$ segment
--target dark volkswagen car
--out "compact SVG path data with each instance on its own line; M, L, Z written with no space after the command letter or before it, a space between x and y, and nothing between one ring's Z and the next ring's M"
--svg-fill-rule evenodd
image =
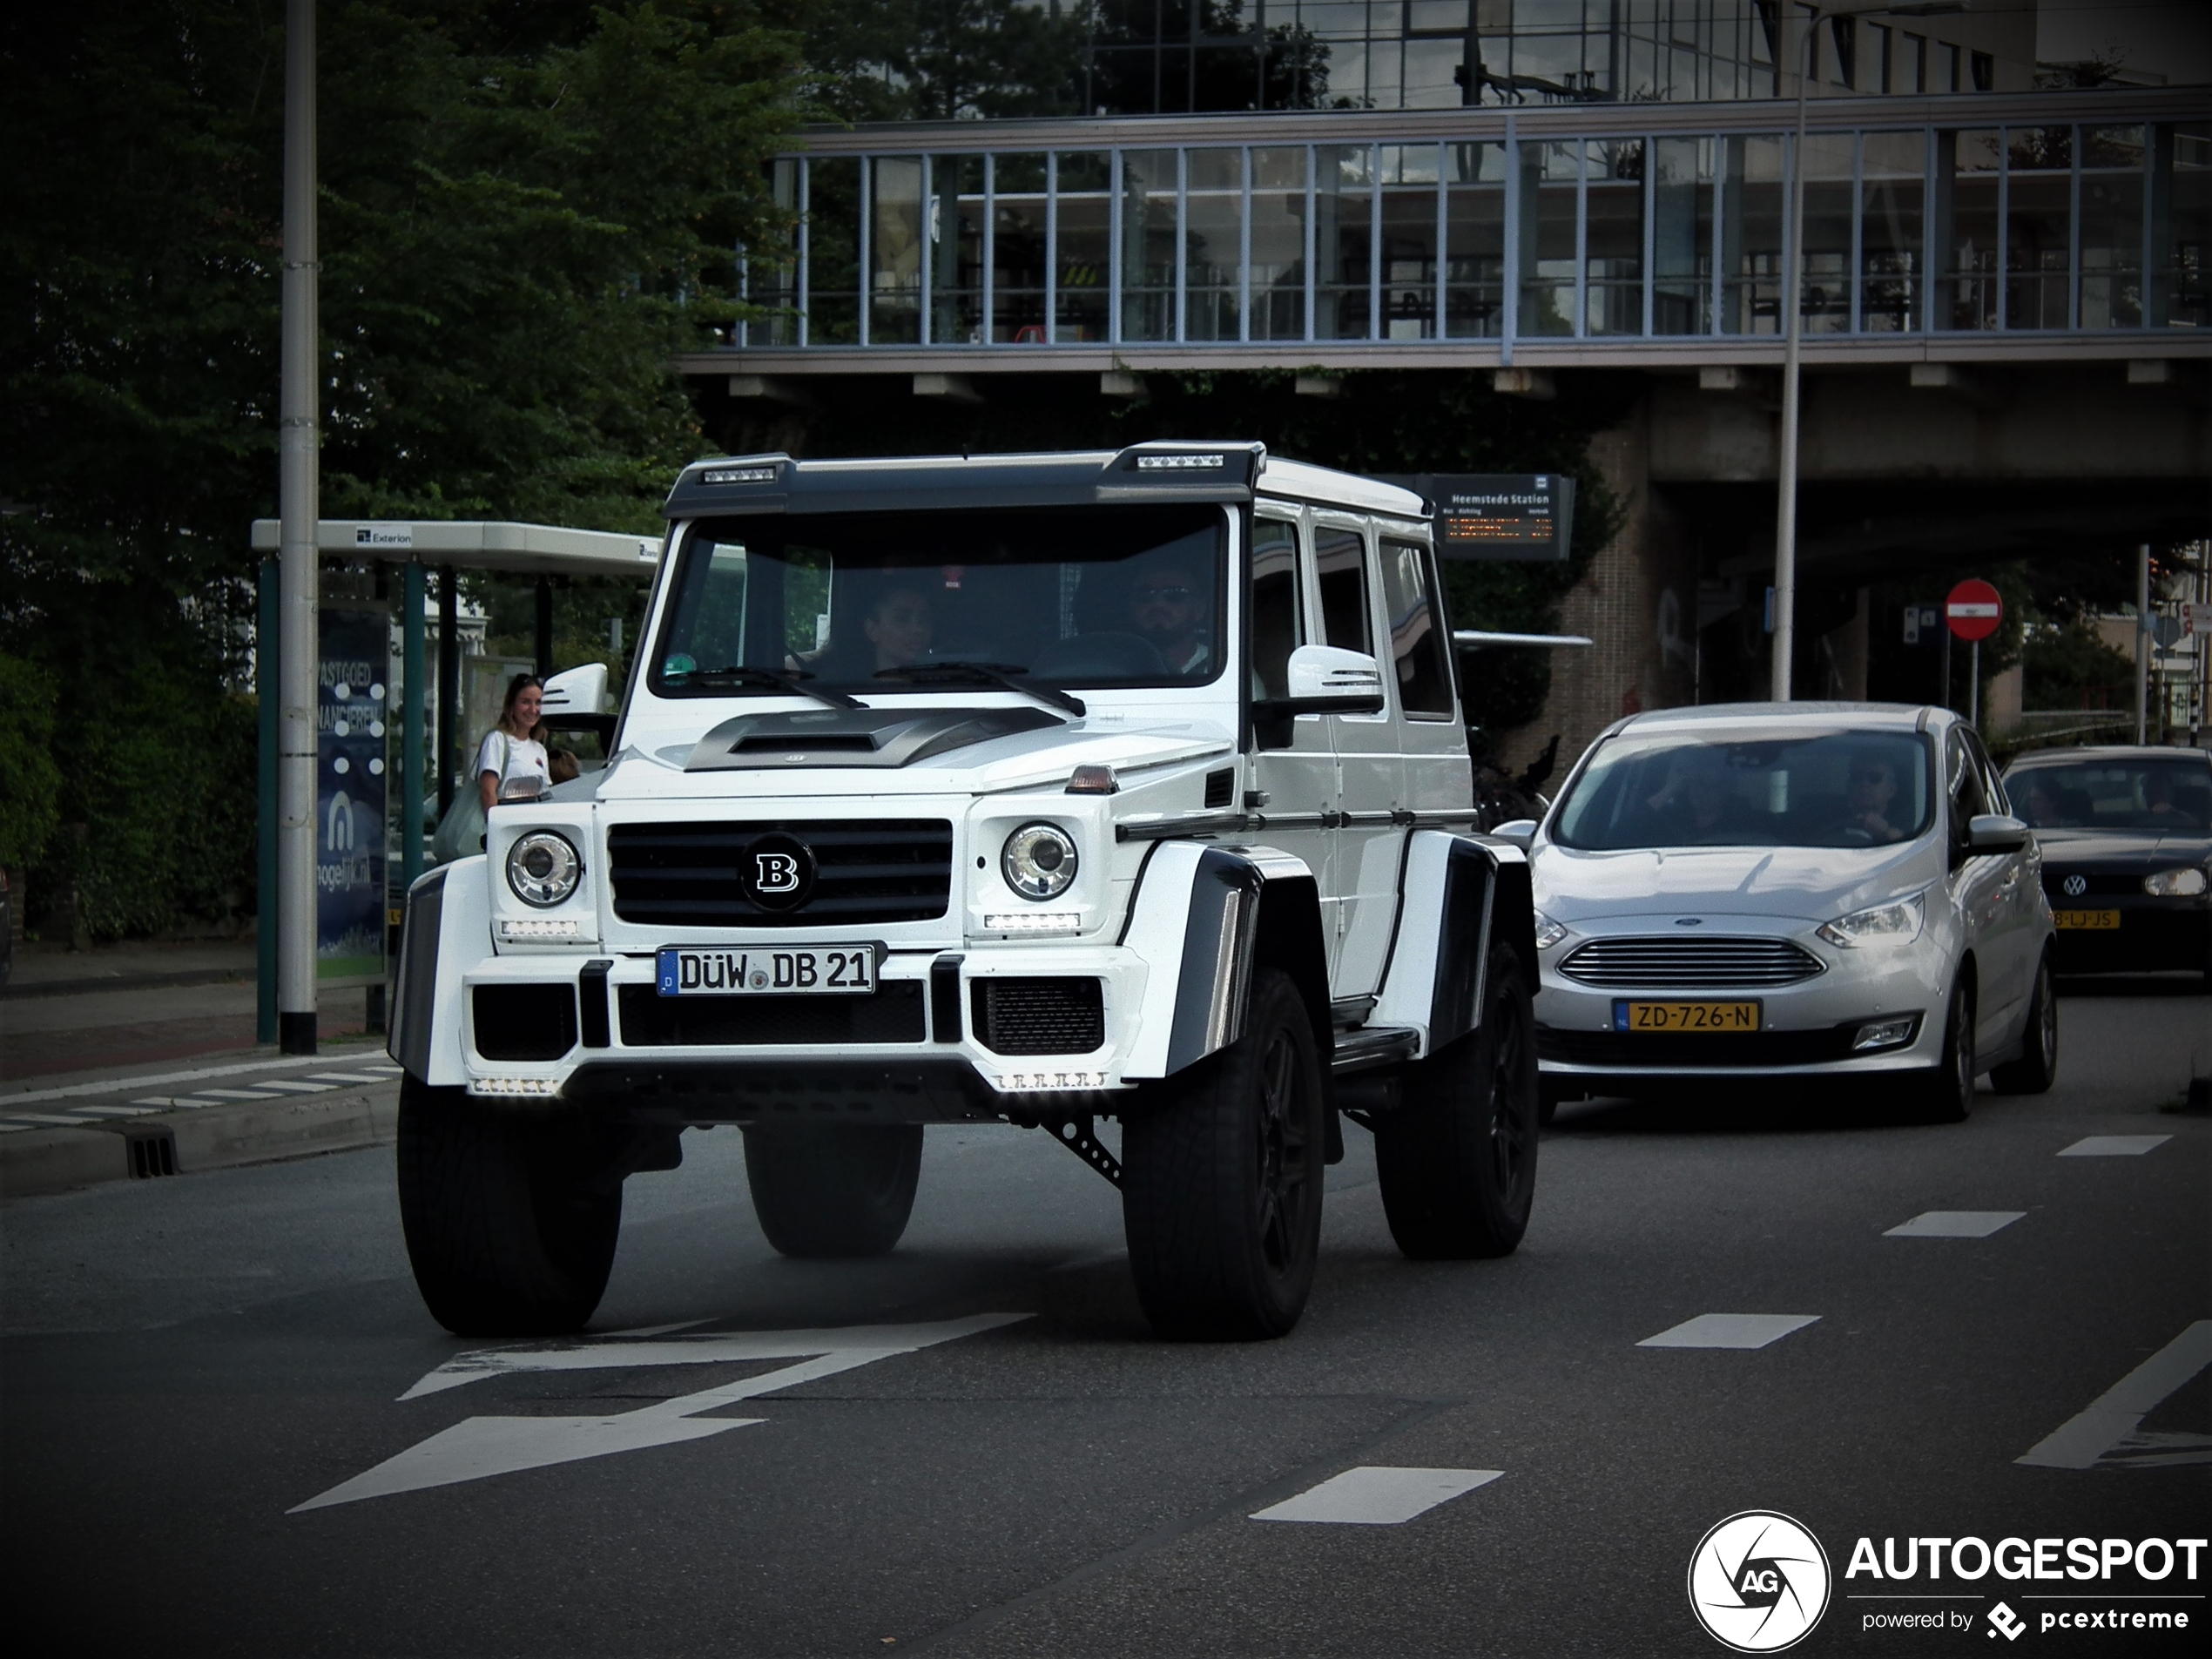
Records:
M2047 751L2023 754L2009 766L2003 780L2015 811L2033 826L2043 852L2043 880L2056 925L2057 966L2061 973L2197 969L2212 983L2212 754L2195 750L2110 745Z

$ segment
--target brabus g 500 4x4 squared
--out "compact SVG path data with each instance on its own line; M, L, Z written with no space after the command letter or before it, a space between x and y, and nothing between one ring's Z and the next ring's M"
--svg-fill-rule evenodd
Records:
M1474 837L1471 776L1424 503L1396 487L1271 458L1256 444L1171 443L1109 453L815 462L769 455L692 466L670 496L671 532L610 765L532 801L493 807L483 853L428 874L410 894L390 1051L403 1068L399 1171L408 1251L430 1311L456 1332L556 1332L587 1320L607 1280L627 1176L677 1165L686 1126L742 1125L750 1188L768 1239L793 1256L861 1256L892 1249L909 1217L925 1125L995 1120L1049 1130L1121 1188L1136 1288L1155 1327L1173 1337L1271 1337L1297 1322L1314 1274L1325 1163L1339 1156L1344 1116L1372 1130L1388 1222L1407 1255L1453 1258L1510 1251L1527 1225L1536 1161L1531 903L1521 854ZM1092 1133L1103 1116L1121 1121L1118 1159Z

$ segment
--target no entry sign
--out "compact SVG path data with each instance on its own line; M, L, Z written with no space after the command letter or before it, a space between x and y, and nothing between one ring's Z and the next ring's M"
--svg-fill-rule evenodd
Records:
M1959 583L1947 597L1945 607L1946 623L1952 634L1962 640L1979 641L1993 635L2002 623L2002 603L1999 592L1992 584L1979 579L1968 579Z

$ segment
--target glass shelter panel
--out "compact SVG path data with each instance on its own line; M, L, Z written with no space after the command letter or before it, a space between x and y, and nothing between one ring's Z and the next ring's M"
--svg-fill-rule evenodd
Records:
M1641 334L1643 331L1643 280L1645 140L1640 138L1620 138L1588 142L1585 159L1586 201L1586 333L1594 335Z
M1176 300L1178 202L1177 153L1175 150L1124 151L1122 158L1122 338L1135 341L1172 341L1176 336Z
M1436 303L1439 166L1440 147L1434 144L1379 146L1379 154L1381 212L1383 338L1395 340L1433 338L1436 332Z
M984 340L983 298L986 158L977 155L939 157L933 159L929 228L930 249L931 341L937 344L976 345Z
M1936 327L1963 330L1993 329L2000 326L1998 269L2000 139L1995 130L1939 131L1935 169L1938 184L1946 195L1946 211L1939 216L1941 295L1931 321Z
M1316 259L1316 338L1364 339L1372 337L1372 295L1374 176L1372 146L1320 146L1316 152L1315 246Z
M2153 266L2155 282L2152 327L2212 328L2212 122L2159 126L2151 170Z
M1779 334L1782 317L1780 300L1787 196L1784 182L1784 141L1779 136L1743 135L1723 139L1721 226L1722 333L1747 335Z
M1046 340L1047 216L1047 157L1040 153L1015 153L993 156L992 340L1001 344L1044 344Z
M2087 329L2139 327L2142 320L2143 192L2146 159L2145 133L2142 127L2089 127L2083 132L2080 171L2080 217L2078 327Z
M915 343L920 341L924 221L923 184L925 160L919 157L874 158L871 206L870 266L870 339L873 343Z
M1111 157L1105 152L1064 152L1055 156L1055 340L1062 342L1100 342L1109 339L1111 256Z
M1654 331L1662 335L1684 335L1712 332L1712 251L1716 141L1710 138L1661 138L1654 141Z
M1505 285L1505 146L1498 143L1469 143L1446 145L1446 332L1449 336L1468 338L1496 337L1502 334Z
M1922 307L1922 265L1925 244L1926 139L1922 131L1863 134L1860 223L1860 327L1866 332L1888 333L1911 332L1918 327Z
M1244 158L1241 149L1193 149L1185 153L1187 180L1184 209L1185 311L1184 338L1191 341L1232 341L1240 338L1242 252L1244 213Z
M1251 151L1249 334L1253 341L1302 340L1305 334L1307 152L1301 146Z
M2074 135L2071 126L2012 127L2006 133L2007 183L2006 250L2006 327L2017 329L2063 329L2069 327Z
M811 346L859 344L860 283L859 265L860 179L860 161L851 158L824 158L806 163L808 193L807 241L807 338Z
M1581 143L1546 142L1521 145L1520 289L1517 327L1521 335L1570 335L1575 333L1575 280L1578 177Z

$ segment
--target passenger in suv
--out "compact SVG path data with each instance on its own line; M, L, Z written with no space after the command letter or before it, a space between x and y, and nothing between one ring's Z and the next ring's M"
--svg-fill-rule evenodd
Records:
M741 1125L751 1191L769 1240L794 1256L858 1256L892 1249L908 1220L926 1125L995 1120L1047 1129L1122 1189L1134 1280L1155 1326L1177 1337L1270 1337L1297 1322L1315 1273L1324 1180L1347 1117L1372 1130L1389 1224L1408 1255L1450 1258L1511 1251L1527 1222L1535 1170L1534 943L1525 860L1467 833L1476 815L1425 502L1393 486L1271 458L1256 444L1162 444L1104 453L870 462L750 457L690 468L670 497L671 536L610 764L532 804L493 808L483 858L449 865L410 894L391 1051L403 1067L400 1191L411 1261L432 1312L454 1330L482 1334L569 1330L589 1318L606 1279L629 1174L676 1166L685 1127ZM1118 1154L1096 1130L1120 1120Z

